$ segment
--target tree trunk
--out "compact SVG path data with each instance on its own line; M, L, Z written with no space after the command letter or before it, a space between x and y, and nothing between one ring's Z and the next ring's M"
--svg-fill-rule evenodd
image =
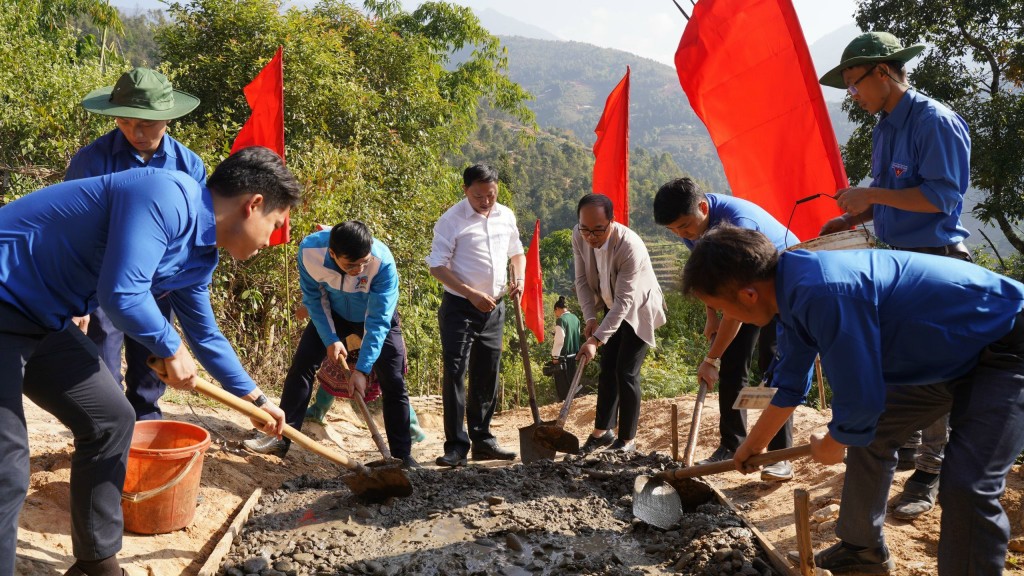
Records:
M994 218L1003 234L1014 248L1019 252L1024 253L1024 240L1016 232L1004 213L999 213L994 216Z

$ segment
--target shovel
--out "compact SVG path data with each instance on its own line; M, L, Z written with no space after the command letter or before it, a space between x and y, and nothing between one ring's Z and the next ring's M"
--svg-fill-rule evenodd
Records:
M286 423L282 434L304 448L343 466L352 472L341 477L354 494L372 501L383 501L390 497L409 497L412 493L412 486L404 471L399 468L387 468L371 469L359 462L316 442ZM194 389L202 394L254 419L267 424L273 424L277 422L267 412L196 376ZM165 374L163 360L151 356L147 364L159 374Z
M577 367L575 375L557 419L554 423L546 423L538 426L535 433L534 439L537 444L549 450L572 454L578 453L580 446L578 438L564 429L572 401L581 388L580 380L587 361L582 361Z
M521 460L525 465L543 459L554 459L555 451L539 444L535 439L536 429L542 424L536 400L534 383L532 375L532 368L529 355L527 337L523 321L520 302L517 298L512 298L516 317L516 326L518 333L520 351L524 368L533 423L525 427L519 428L520 450Z
M735 462L731 460L723 461L659 472L652 477L638 476L634 482L633 505L633 515L651 525L667 530L677 523L682 515L683 508L692 508L709 500L713 491L706 483L694 479L702 476L736 470ZM751 466L761 466L787 460L797 459L811 454L810 443L798 446L763 453L751 457L747 462Z
M684 455L684 465L688 467L692 466L695 453L697 436L698 436L704 402L709 388L706 382L702 379L699 384L699 388L693 411L692 419Z
M367 463L367 466L379 469L383 467L400 467L402 463L399 459L392 457L389 448L383 439L376 424L369 411L362 394L353 389L351 396L355 402L363 419L367 425L371 433L372 438L384 460ZM337 360L346 373L350 374L351 370L344 355L340 355Z

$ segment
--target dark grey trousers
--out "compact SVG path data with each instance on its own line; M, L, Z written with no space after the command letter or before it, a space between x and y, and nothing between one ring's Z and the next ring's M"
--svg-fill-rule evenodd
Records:
M70 429L74 436L75 450L72 456L70 486L73 554L79 560L97 560L114 555L121 549L123 526L121 500L127 459L136 415L90 340L79 330L50 331L36 324L8 305L0 303L0 472L0 574L13 574L17 541L18 516L28 490L30 469L28 438L22 395L26 396Z
M624 441L632 440L636 437L641 405L641 386L640 371L650 346L640 338L629 324L623 321L618 329L599 350L601 371L599 377L595 419L595 429L613 430L618 423L618 437Z

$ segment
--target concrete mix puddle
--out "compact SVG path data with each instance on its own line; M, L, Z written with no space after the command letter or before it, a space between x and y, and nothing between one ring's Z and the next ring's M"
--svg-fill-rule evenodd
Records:
M753 576L775 574L749 530L731 510L713 501L700 505L667 531L652 527L632 517L632 489L635 476L663 470L673 462L662 454L601 454L501 467L472 466L451 470L423 469L410 472L414 495L375 505L358 500L339 479L328 480L300 477L286 482L280 489L264 495L218 572L230 576L296 576L347 574L484 575L497 574L507 576L582 574L640 575L645 574L737 574Z

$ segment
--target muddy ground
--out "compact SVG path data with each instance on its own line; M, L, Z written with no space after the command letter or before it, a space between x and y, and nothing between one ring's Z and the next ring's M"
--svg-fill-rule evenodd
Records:
M683 444L694 398L644 402L634 460L602 456L565 463L479 467L451 472L431 466L442 445L439 398L417 398L414 403L430 438L413 449L425 469L412 473L415 497L378 506L355 501L337 480L341 469L313 454L294 447L286 459L241 453L231 447L250 434L247 419L196 398L188 404L176 393L164 404L167 417L200 424L212 431L216 443L206 455L196 518L187 529L159 536L126 535L121 559L130 576L198 574L235 513L258 486L265 491L245 533L221 567L261 568L263 576L275 575L275 562L309 562L314 569L330 565L324 573L484 573L488 574L565 573L595 574L704 573L709 564L720 569L735 560L732 573L764 569L764 560L745 544L750 538L726 509L712 505L668 532L635 523L629 510L633 475L664 466L671 446L670 404L678 403ZM60 575L72 562L67 508L71 437L53 418L26 402L32 449L32 484L20 521L17 573L29 576ZM709 478L780 551L796 549L792 517L794 487L810 490L813 511L840 501L843 467L798 461L795 481L775 485L733 472ZM901 576L934 574L939 514L938 510L912 523L887 518L886 534ZM308 424L304 430L320 441L365 460L375 459L373 444L352 408L339 402L329 415L327 428ZM1024 544L1023 480L1017 468L1010 474L1005 502L1016 544ZM518 446L518 429L531 423L528 409L496 415L493 429L504 445ZM717 405L712 395L705 406L697 457L705 457L717 447ZM829 414L802 407L796 414L795 439L802 442L810 432L823 430ZM583 440L592 425L594 397L578 399L567 427ZM836 541L827 521L811 534L818 550ZM1011 552L1006 573L1024 574L1024 555ZM554 419L557 405L542 408L544 419ZM893 496L910 474L899 472Z

